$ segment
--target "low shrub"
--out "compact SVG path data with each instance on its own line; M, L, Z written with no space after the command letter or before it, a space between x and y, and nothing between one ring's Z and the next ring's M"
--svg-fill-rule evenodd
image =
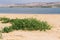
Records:
M2 22L6 23L10 22L12 24L11 27L7 28L9 27L5 27L3 30L3 32L7 32L7 33L12 31L15 30L37 30L44 31L52 29L51 28L51 27L48 23L44 21L40 21L36 19L32 18L19 19L14 19L4 18L3 17Z
M5 18L0 18L0 21L2 21L2 23L7 23L11 20L8 18L3 17Z
M44 31L52 29L51 28L50 24L49 26L48 24L45 20L45 23L43 20L40 25L40 31Z
M2 31L3 33L6 32L4 33L8 33L12 31L13 31L12 27L4 27Z

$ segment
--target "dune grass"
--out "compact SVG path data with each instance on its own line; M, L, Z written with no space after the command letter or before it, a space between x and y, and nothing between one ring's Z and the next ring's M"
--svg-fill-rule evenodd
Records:
M33 18L29 18L19 19L18 18L14 19L4 18L0 18L0 21L2 21L2 23L9 23L13 24L9 27L4 27L2 31L2 32L6 32L6 33L16 30L30 30L28 31L37 30L44 31L52 29L51 28L51 26L45 21L41 21Z

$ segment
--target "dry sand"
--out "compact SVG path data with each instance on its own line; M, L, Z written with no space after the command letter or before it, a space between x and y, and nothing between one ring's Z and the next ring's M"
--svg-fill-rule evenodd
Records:
M45 32L35 31L22 31L22 30L10 32L11 33L3 33L2 35L3 39L1 40L60 40L60 14L0 14L0 17L15 18L35 18L39 20L47 21L51 26L53 26L51 30ZM6 26L10 26L12 24L6 23L8 24L4 24L0 23L0 29Z

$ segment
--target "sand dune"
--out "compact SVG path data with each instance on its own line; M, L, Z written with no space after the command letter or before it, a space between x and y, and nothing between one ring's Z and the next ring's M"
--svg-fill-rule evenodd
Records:
M47 21L51 26L53 26L51 30L45 32L35 31L22 31L22 30L10 32L11 33L2 33L3 37L2 35L3 39L4 40L60 40L60 14L2 14L1 12L0 17L15 18L35 18L39 20ZM4 24L0 23L0 28L2 28L6 26L10 26L12 24L6 23L8 24Z

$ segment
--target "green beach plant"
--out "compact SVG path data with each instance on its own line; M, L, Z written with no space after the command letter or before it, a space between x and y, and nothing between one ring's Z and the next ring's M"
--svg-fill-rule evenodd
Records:
M12 31L13 31L12 27L4 27L2 31L2 33L8 33Z
M8 18L2 17L4 18L0 18L0 21L2 21L2 23L7 23L11 20Z
M1 18L3 23L9 23L13 24L9 27L7 27L3 28L3 32L7 32L6 33L10 32L14 30L37 30L44 31L52 29L51 28L51 26L45 21L41 21L33 18L29 18L19 19L18 18L14 19L5 18Z

